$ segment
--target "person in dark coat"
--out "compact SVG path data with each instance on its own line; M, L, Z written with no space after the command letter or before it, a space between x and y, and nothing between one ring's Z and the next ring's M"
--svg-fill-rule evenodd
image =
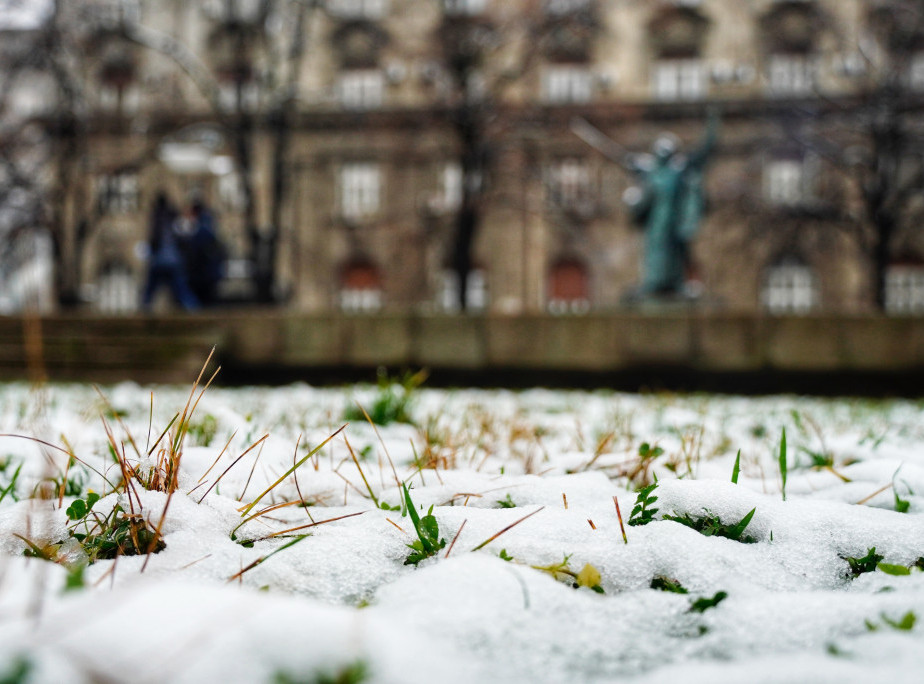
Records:
M151 216L149 238L149 256L147 280L142 295L142 309L149 312L156 292L163 286L169 287L174 299L179 306L188 311L197 309L201 303L188 285L180 238L177 232L177 212L171 205L165 194L161 192L156 197Z
M218 237L214 217L211 211L200 199L196 199L190 208L191 224L191 233L189 237L188 251L189 257L187 268L190 287L203 306L215 305L217 299L217 287L223 275L225 257L223 245Z

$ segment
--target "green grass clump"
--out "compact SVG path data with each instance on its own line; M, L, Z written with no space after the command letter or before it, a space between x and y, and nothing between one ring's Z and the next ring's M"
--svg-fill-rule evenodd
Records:
M86 500L78 499L66 510L69 519L77 523L69 529L69 536L77 540L86 553L90 564L101 559L112 559L121 555L128 556L159 552L166 546L160 534L156 531L139 515L126 513L120 504L116 504L108 515L102 516L91 509L100 497L91 491Z
M210 414L206 414L196 421L189 423L187 430L187 436L194 445L207 447L210 446L217 432L218 426L217 418Z
M369 678L368 665L363 661L357 661L332 672L320 671L307 676L297 676L285 671L276 672L273 677L273 684L360 684Z
M504 499L495 501L499 507L507 509L516 507L516 503L512 500L509 492Z
M743 543L756 543L757 539L749 535L744 535L744 532L756 511L755 507L737 523L731 524L722 523L718 517L705 510L706 516L694 517L687 513L680 515L664 515L662 519L676 522L691 528L706 536L714 536L726 538Z
M657 482L654 483L642 488L638 492L635 504L629 518L628 523L631 526L638 526L647 524L653 520L655 515L659 509L648 507L658 500L658 496L652 496L652 494L657 487Z
M446 546L446 540L439 537L438 522L432 514L433 506L431 506L427 514L422 518L418 515L406 485L402 484L403 492L408 513L417 534L418 539L407 545L412 551L405 560L405 565L417 565L420 561L435 555Z
M415 373L405 372L402 376L393 378L388 376L387 372L383 369L379 369L378 376L378 393L368 410L358 406L348 406L344 413L344 419L348 421L361 421L367 418L376 425L387 425L393 423L415 424L410 411L414 399L416 390L425 380L427 376L426 370Z
M866 555L861 557L841 557L848 562L851 578L859 577L862 574L875 571L878 565L884 558L884 556L876 553L876 548L871 546L868 550Z

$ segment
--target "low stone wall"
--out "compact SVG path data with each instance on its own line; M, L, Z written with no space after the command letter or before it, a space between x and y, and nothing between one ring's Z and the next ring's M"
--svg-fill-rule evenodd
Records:
M131 378L144 382L185 382L193 379L213 345L230 381L273 381L366 373L377 366L419 368L480 384L519 376L520 381L576 378L575 384L618 384L618 378L674 377L703 378L812 377L835 376L883 379L886 384L900 378L910 383L924 377L924 319L863 316L770 317L707 311L668 312L658 315L633 312L566 317L534 316L380 314L365 316L308 316L274 310L200 315L114 318L75 316L0 319L0 375L6 379L36 376L104 382Z

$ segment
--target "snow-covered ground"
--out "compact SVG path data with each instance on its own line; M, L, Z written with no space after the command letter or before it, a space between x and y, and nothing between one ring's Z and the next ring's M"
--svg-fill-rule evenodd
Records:
M209 389L196 408L182 451L175 495L125 484L114 451L146 481L172 435L157 439L186 403L190 389L124 384L97 392L87 386L0 386L0 432L42 439L0 438L0 680L27 682L524 682L920 682L924 674L924 571L924 405L912 402L831 401L792 397L635 396L604 392L417 390L409 409L415 425L393 423L377 429L355 419L312 456L308 455L341 427L357 402L371 410L381 390L370 385L341 390L308 387ZM118 505L110 523L134 511L166 544L161 552L89 561L103 532L97 525ZM648 524L629 525L639 488L658 482L649 492ZM664 514L712 524L745 543L663 519ZM407 565L413 541L438 553ZM407 515L398 483L407 483L417 516ZM783 428L786 432L784 501L780 456ZM420 518L427 544L419 542L413 517ZM754 510L746 528L731 529ZM740 449L738 484L731 481ZM49 559L23 557L27 548ZM652 587L681 586L687 594ZM625 523L625 542L613 497Z

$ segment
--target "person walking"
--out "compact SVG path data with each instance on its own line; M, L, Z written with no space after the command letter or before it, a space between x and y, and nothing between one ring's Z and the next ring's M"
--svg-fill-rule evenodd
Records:
M149 247L147 279L142 296L142 310L150 311L156 292L164 286L169 288L176 303L187 312L199 308L200 302L188 285L186 271L179 236L177 232L177 212L171 205L166 195L161 191L156 197L151 215L149 234Z
M190 287L203 306L211 306L217 302L217 287L223 275L225 256L224 248L218 237L214 216L210 210L201 199L195 199L190 209L191 230L188 247L189 259L187 263L187 270Z

